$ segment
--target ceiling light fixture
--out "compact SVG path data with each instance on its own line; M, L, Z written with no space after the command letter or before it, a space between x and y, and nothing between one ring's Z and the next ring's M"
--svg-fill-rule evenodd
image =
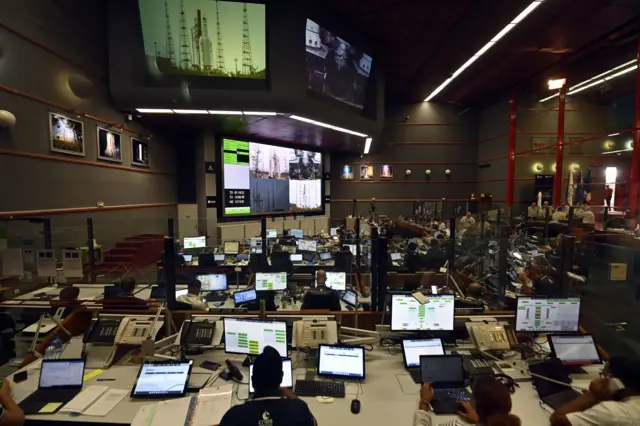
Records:
M619 150L614 151L602 152L602 155L612 154L616 154L624 152L633 151L633 148L629 148L625 149Z
M364 154L369 154L370 148L372 142L372 138L368 137L365 142Z
M494 45L517 25L536 9L536 8L542 4L544 0L535 0L499 32L486 44L479 50L438 87L425 99L425 102L429 102L452 81L474 62Z
M568 88L567 95L572 95L587 89L606 82L633 71L638 68L637 60L634 59L617 66ZM559 96L559 92L538 101L541 103Z
M243 114L249 116L275 116L278 114L275 112L267 112L247 111L243 111Z
M165 113L172 114L175 112L171 109L162 109L142 108L136 108L136 112L137 111L141 113Z
M358 132L336 126L318 121L299 116L295 115L290 115L290 118L295 120L300 121L338 131L356 136L365 138L369 136L368 135Z
M173 109L173 111L177 114L203 114L207 115L210 113L206 110L198 110L180 109Z
M611 133L613 134L609 134L608 137L612 137L620 135L620 133Z
M237 111L219 110L208 110L209 114L218 115L243 115L242 111Z

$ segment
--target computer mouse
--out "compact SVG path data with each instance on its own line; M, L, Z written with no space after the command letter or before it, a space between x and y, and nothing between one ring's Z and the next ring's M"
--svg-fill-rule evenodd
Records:
M361 407L361 403L358 399L354 399L351 403L351 412L354 414L358 414L360 411Z

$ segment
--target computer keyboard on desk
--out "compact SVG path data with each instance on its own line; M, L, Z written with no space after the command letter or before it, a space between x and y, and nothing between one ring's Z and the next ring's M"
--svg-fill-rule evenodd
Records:
M294 393L299 396L322 396L344 398L345 396L345 385L341 382L307 380L296 380Z
M452 399L458 401L462 400L467 401L471 399L471 395L464 389L460 388L438 388L434 390L434 397L437 399Z

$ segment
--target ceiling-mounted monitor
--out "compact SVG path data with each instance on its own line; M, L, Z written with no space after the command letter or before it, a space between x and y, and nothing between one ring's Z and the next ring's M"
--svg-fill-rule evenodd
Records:
M295 213L299 214L323 212L323 206L322 155L318 152L227 138L222 138L223 173L222 184L224 192L222 211L224 217L259 216Z
M365 102L368 83L373 59L370 56L332 32L322 27L311 19L307 19L306 28L306 57L307 85L309 90L332 98L358 108L363 109Z
M139 8L145 54L151 67L156 67L159 73L172 75L257 79L266 80L266 42L265 5L249 2L214 0L139 0Z

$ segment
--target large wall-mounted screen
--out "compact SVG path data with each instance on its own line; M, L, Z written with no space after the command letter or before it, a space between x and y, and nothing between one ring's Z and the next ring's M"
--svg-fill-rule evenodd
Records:
M150 63L155 63L160 73L178 75L258 79L266 79L266 48L265 5L256 3L218 0L139 0L139 7L145 53Z
M323 169L321 153L317 152L225 138L222 140L223 174L222 178L224 194L223 207L223 215L229 217L312 212L321 212L323 208L322 173Z
M343 39L339 37L310 19L307 19L306 28L306 69L308 76L308 89L356 107L363 108L365 101L368 82L372 64L372 58Z

